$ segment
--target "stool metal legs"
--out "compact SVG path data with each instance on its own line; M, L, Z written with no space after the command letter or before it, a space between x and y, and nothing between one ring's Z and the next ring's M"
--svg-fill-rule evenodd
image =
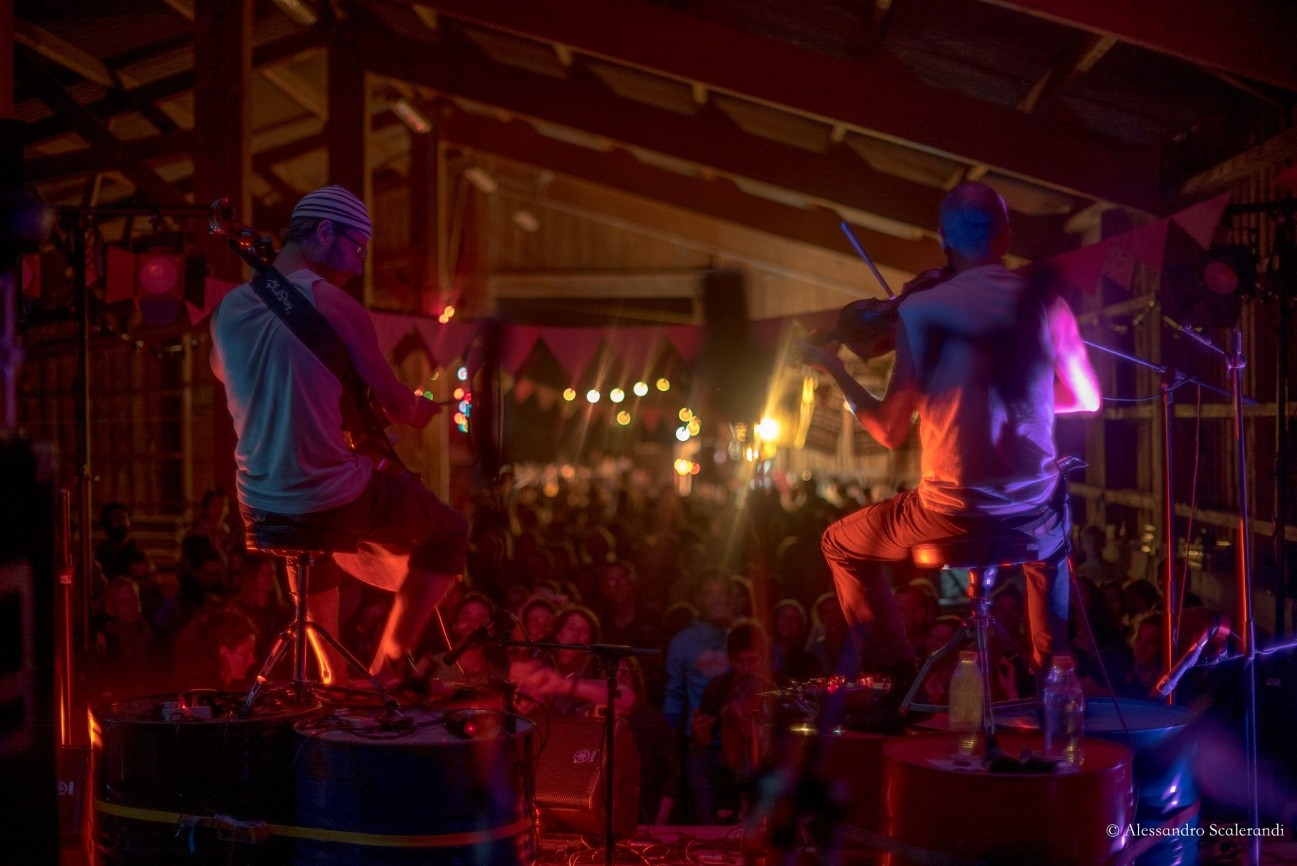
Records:
M348 666L366 677L388 708L399 711L399 706L392 695L377 677L369 673L368 668L327 630L310 619L307 608L310 566L321 558L309 551L285 556L287 563L295 572L296 582L294 617L279 634L276 641L250 689L240 710L241 715L248 715L271 673L291 648L292 654L292 677L287 687L298 702L305 702L309 700L317 683L307 678L308 636L312 632L339 653Z
M967 641L973 641L978 653L978 665L983 685L983 730L987 738L988 747L994 747L995 729L989 663L990 630L995 629L1008 643L1013 641L990 613L990 593L994 586L999 565L970 569L968 594L971 600L972 610L949 641L926 659L900 706L901 711L937 712L949 709L946 705L913 703L931 669L943 659L958 649Z

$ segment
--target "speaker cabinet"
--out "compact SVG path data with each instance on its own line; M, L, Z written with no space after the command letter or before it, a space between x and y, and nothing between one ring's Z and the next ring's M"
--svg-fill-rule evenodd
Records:
M552 718L547 739L539 756L535 777L535 801L543 830L583 834L602 838L606 831L604 755L605 719L557 716ZM628 722L617 718L614 729L613 831L618 838L632 835L636 829L639 807L640 759Z

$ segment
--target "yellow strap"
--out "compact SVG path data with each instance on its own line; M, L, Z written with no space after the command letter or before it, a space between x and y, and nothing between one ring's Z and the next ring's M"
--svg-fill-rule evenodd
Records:
M317 841L395 848L439 848L464 847L510 837L533 828L531 817L522 817L509 824L489 830L449 834L421 835L374 834L273 824L264 824L265 831L280 836ZM96 811L116 817L173 825L189 822L208 827L218 828L227 823L236 825L243 822L218 816L193 816L175 812L114 804L96 798L94 804Z

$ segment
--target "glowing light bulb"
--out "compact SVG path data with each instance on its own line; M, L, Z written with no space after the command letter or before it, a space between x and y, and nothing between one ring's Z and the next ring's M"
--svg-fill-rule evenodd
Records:
M633 393L637 396L642 397L647 395L649 388L648 384L642 381L637 381L633 386Z
M628 411L622 410L617 414L616 419L619 425L624 426L628 426L631 421L631 416Z
M575 400L577 396L575 390L571 388L568 388L563 391L563 399L568 402L571 402Z
M592 404L599 402L601 395L597 389L590 389L586 394L587 401Z
M657 380L656 385L657 390L661 392L665 392L670 390L671 384L667 378L664 377Z
M620 403L624 401L626 397L626 394L624 390L620 388L613 388L609 393L609 399L614 403Z

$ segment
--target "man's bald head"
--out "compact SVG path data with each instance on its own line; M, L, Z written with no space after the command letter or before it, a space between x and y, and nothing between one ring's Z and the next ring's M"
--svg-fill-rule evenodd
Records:
M975 182L966 182L958 185L945 196L940 209L940 228L944 246L969 262L998 261L1007 251L1011 233L1007 208L1001 196L989 186Z

